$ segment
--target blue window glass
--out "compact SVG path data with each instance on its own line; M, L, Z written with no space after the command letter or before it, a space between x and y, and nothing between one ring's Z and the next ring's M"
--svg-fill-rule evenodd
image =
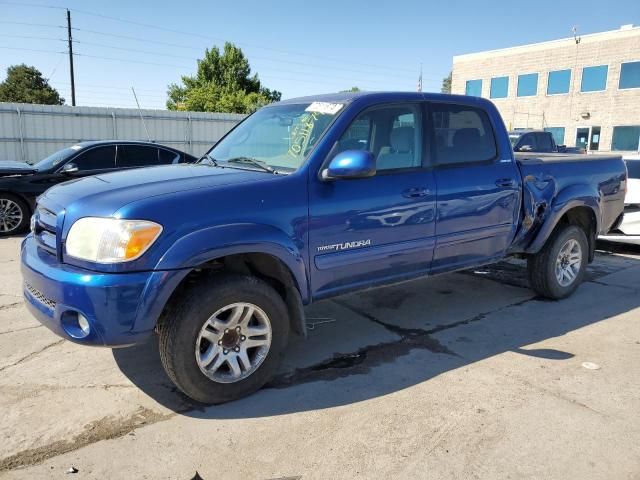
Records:
M548 127L543 129L546 132L550 132L552 135L557 146L558 145L564 145L565 132L565 128L563 127Z
M467 95L480 97L482 93L482 80L467 80L466 85L465 94Z
M608 65L602 65L600 66L584 67L582 73L581 92L586 92L601 91L606 90L608 70Z
M621 67L619 83L619 89L640 88L640 61L636 62L623 63Z
M529 74L518 75L517 96L520 97L531 96L535 96L537 93L538 77L538 73L533 73Z
M553 71L549 72L548 77L547 94L551 95L556 94L565 94L569 92L570 88L571 70L568 69L564 70Z
M490 98L506 98L508 95L508 91L509 77L504 76L502 77L496 77L491 79L490 88Z
M640 124L635 126L617 126L613 128L612 145L611 150L631 151L637 151L640 147Z

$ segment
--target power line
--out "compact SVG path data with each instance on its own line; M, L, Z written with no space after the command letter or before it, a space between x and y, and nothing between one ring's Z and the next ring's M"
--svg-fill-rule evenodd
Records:
M121 18L97 13L79 9L73 9L73 11L82 14L130 24L159 30L174 33L181 35L185 35L222 42L229 40L218 37L200 34L193 32L174 29L170 28ZM262 49L292 55L304 56L306 58L317 58L338 63L347 63L353 65L359 65L379 69L385 69L397 71L403 70L407 72L416 73L413 69L402 68L385 65L379 65L340 59L330 57L315 55L311 55L307 53L284 50L243 42L233 42L241 45L245 45L254 48Z
M47 27L52 28L66 28L60 25L43 24L37 23L21 22L9 21L0 21L0 24L21 25L22 26Z
M25 39L50 40L49 41L53 40L54 41L65 41L64 39L51 37L32 36L28 35L24 35L6 34L0 33L0 37L16 38Z
M0 48L5 49L21 51L27 51L43 53L68 54L66 53L68 52L50 50L38 49L26 48L20 47L0 46Z

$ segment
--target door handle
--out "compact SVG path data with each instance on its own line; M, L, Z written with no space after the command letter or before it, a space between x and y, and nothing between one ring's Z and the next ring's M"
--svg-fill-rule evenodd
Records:
M430 193L429 189L417 187L415 188L410 188L406 190L403 191L403 196L407 198L418 198L428 196Z
M509 178L502 178L495 181L496 186L501 187L511 187L515 186L515 182L513 179Z

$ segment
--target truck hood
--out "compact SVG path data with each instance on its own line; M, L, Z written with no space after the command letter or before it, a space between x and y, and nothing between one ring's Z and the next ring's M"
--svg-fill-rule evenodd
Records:
M259 181L271 178L272 174L265 172L216 167L204 165L181 164L123 171L93 176L69 181L51 188L38 201L57 214L62 210L73 211L77 214L103 216L111 215L124 206L132 202L150 197L219 186Z
M18 175L31 174L37 171L33 166L23 162L9 161L0 161L0 176L7 176Z

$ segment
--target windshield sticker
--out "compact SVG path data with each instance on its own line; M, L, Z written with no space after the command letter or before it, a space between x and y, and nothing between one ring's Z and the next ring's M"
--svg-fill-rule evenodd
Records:
M293 127L290 134L290 146L288 152L288 154L294 157L300 156L303 152L313 131L314 125L318 118L318 112L311 112L301 119L299 124ZM306 110L308 111L309 106Z
M77 151L83 148L82 147L81 145L74 145L68 148L72 148L70 149Z
M317 113L333 115L337 113L345 105L340 103L316 102L312 102L305 110L309 112L317 112Z

